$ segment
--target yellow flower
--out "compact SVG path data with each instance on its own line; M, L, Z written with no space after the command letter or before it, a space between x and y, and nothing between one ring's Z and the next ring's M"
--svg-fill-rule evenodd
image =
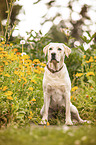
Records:
M30 65L28 64L23 64L23 66L28 67Z
M30 110L30 115L33 116L32 110L31 112Z
M89 62L93 62L94 60L92 57L92 55L89 60Z
M27 71L27 74L29 75L33 74L29 71Z
M27 82L27 79L24 77L21 78L26 82Z
M8 62L5 62L5 65L8 65Z
M21 79L18 79L19 84L21 81Z
M34 84L38 84L37 83L35 80L31 79L31 83L32 81Z
M18 75L18 71L14 71L14 74Z
M86 56L86 55L84 55L83 57L85 60Z
M78 87L76 86L72 88L71 91L74 91L78 89Z
M14 99L10 96L7 96L7 99L12 100Z
M21 55L21 59L27 59L31 58L27 55L23 55L22 57Z
M11 80L11 83L14 84L14 82L15 81Z
M20 52L16 52L16 55L21 55L21 53Z
M35 67L39 70L40 70L40 67L39 66Z
M32 62L32 60L28 59L30 60L26 60L26 64L27 63L30 65Z
M4 65L0 66L0 68L1 68L5 67L3 66Z
M9 52L5 51L2 51L3 54L7 54Z
M47 124L48 127L50 125L48 121Z
M70 96L70 98L71 100L73 96Z
M41 72L41 71L34 69L34 72L40 74Z
M23 66L21 65L19 65L19 67L21 70Z
M96 56L94 56L94 59L96 59Z
M89 61L86 61L86 63L89 63Z
M36 100L34 97L31 101L35 102Z
M35 63L39 63L40 65L40 63L39 59L34 59L33 61L34 65Z
M0 55L0 58L3 59L3 57L4 56Z
M39 71L43 71L44 73L44 68L38 66L36 67Z
M0 87L0 90L2 90L2 87Z
M11 51L15 51L13 52L19 51L17 50L19 49L15 48Z
M14 93L11 91L7 91L5 94L5 95L10 96Z
M11 44L10 42L10 46L13 46L12 42Z
M78 73L74 76L79 77L83 75L83 73Z
M32 119L32 116L28 116L29 119Z
M33 87L30 87L27 89L33 91Z
M4 75L4 76L9 77L11 76L7 73L5 74Z
M91 89L93 89L93 86L90 86Z
M45 67L46 65L47 64L41 63L40 64L40 65Z
M24 82L23 84L23 88L24 86L27 82Z
M89 72L85 75L87 76L91 76L91 75L95 76L94 72Z
M5 47L9 47L9 44L6 44Z
M5 42L3 41L0 43L5 44Z
M19 72L20 76L23 76L24 78L24 72Z
M3 68L0 68L0 72L3 72ZM2 76L2 73L1 74Z
M4 48L0 47L0 51L4 51Z
M40 69L43 73L45 70L44 68L40 68Z
M6 86L4 86L3 88L3 92L4 91L9 88Z
M76 101L76 98L74 98L74 101Z
M44 127L45 128L46 128L45 124Z

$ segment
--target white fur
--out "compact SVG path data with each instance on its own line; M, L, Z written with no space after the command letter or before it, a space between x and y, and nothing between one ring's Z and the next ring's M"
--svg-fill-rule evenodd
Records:
M73 124L71 120L71 112L73 112L75 114L76 118L79 122L85 122L80 117L78 111L74 105L70 102L70 95L71 87L71 83L68 72L66 66L64 62L64 58L66 54L67 58L68 56L71 52L71 49L64 44L60 43L50 43L50 44L45 47L44 46L43 52L44 50L45 56L48 52L48 64L49 68L55 71L60 69L63 65L63 68L59 71L54 73L50 72L50 70L46 67L45 66L45 71L43 80L43 84L44 100L44 104L41 110L42 120L41 124L46 124L46 121L48 121L48 113L49 107L51 108L55 108L58 103L58 106L64 106L66 109L66 123L67 125L71 125ZM51 55L52 53L56 53L56 59L59 63L52 61L51 63ZM59 47L62 50L58 50ZM52 50L49 49L52 48Z

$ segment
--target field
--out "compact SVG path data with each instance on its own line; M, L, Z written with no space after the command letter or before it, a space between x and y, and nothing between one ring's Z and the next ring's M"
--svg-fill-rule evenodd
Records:
M3 40L0 44L0 103L0 125L1 129L0 134L0 145L23 144L32 144L30 143L39 144L63 144L67 145L76 144L76 145L83 144L95 145L96 141L95 137L96 135L96 83L96 50L92 48L91 54L89 55L82 53L82 63L76 74L73 74L72 86L71 95L71 100L74 105L78 108L80 115L82 119L90 120L92 122L89 124L86 123L82 125L77 123L72 127L64 126L65 120L60 113L57 114L57 118L48 122L47 121L47 125L43 126L38 125L41 120L40 110L43 104L43 96L42 81L44 72L44 68L46 64L38 59L30 59L29 55L23 55L18 50L12 43L6 45Z

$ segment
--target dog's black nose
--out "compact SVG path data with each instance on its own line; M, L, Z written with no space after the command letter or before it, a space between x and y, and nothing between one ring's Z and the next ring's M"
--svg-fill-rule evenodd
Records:
M52 60L53 60L57 59L54 57L56 57L56 53L51 53Z

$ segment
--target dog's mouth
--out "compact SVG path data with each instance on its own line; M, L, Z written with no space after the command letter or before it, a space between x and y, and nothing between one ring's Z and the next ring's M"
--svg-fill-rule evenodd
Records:
M52 58L50 62L53 63L59 63L59 61L58 61L54 58L53 60Z

